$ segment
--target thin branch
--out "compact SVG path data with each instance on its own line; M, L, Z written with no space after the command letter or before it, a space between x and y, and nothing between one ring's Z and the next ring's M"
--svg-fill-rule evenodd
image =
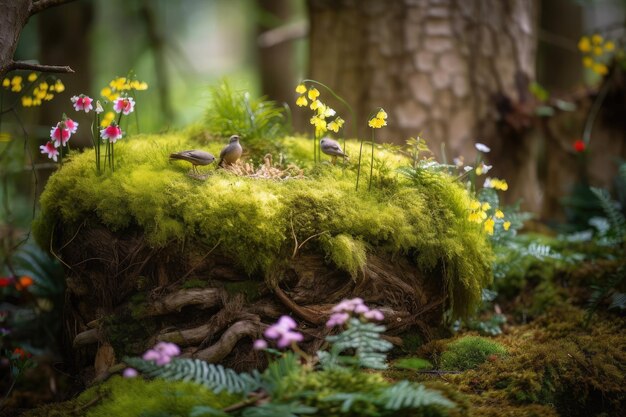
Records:
M29 63L24 61L11 61L6 67L6 72L17 70L30 70L43 72L58 73L74 73L74 71L71 67L67 66L48 65L40 64Z
M58 6L75 1L76 0L38 0L40 1L33 2L30 7L29 14L31 16L49 8Z

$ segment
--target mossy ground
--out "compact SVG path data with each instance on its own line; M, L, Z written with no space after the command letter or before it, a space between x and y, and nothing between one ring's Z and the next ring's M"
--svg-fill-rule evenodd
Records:
M96 175L93 152L72 153L70 160L51 178L41 199L41 215L35 223L34 232L42 247L49 247L54 225L76 226L87 218L114 231L141 230L150 245L159 248L173 243L201 242L214 247L249 273L267 277L273 268L292 254L295 238L301 243L314 234L323 237L307 243L307 250L316 249L326 254L327 259L356 278L364 266L369 252L408 256L423 273L439 270L450 293L449 301L456 315L464 315L479 303L481 289L490 281L492 252L481 227L467 220L469 196L453 177L437 173L426 173L421 184L409 184L396 175L392 168L409 163L402 156L378 149L375 156L387 167L383 173L374 169L372 192L367 191L369 167L365 163L361 171L361 189L355 191L357 142L348 142L347 151L353 158L347 165L324 163L314 166L311 161L313 142L302 138L285 138L279 142L284 163L294 163L304 169L306 178L278 181L241 177L212 167L200 169L209 175L205 182L189 177L189 163L168 161L169 153L192 148L206 149L217 155L224 144L216 141L201 145L185 133L159 135L138 135L116 143L116 170ZM260 161L263 155L248 155L248 161ZM365 147L362 160L368 161L370 153Z

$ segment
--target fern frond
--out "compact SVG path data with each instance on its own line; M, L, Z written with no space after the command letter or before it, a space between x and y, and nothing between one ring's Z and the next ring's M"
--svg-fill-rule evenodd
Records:
M606 216L613 232L618 238L623 239L626 234L626 220L625 218L611 198L607 190L593 187L590 188L593 194L597 197Z
M161 366L152 361L148 361L138 358L125 358L124 362L149 377L153 378L157 377L170 380L180 380L198 383L217 393L224 391L234 394L238 393L245 394L254 390L260 386L260 377L257 371L253 374L243 373L239 374L231 369L225 368L221 365L211 364L198 359L193 359L175 358L168 364Z
M379 400L387 410L397 410L409 408L435 407L454 408L455 404L437 391L427 389L422 385L415 386L408 381L404 380L384 390L381 394Z
M318 411L316 408L296 403L282 404L284 403L274 403L270 402L254 407L247 408L241 413L242 417L297 417L300 415L309 415L314 414Z
M339 358L340 353L353 348L355 352L354 360L359 366L374 369L386 369L386 356L385 352L389 351L394 345L380 337L385 330L386 327L367 322L363 323L358 318L351 318L349 322L349 327L339 335L331 336L327 336L327 341L333 344L331 356L335 359L345 363L351 362L350 358L344 357ZM326 363L332 363L331 360Z

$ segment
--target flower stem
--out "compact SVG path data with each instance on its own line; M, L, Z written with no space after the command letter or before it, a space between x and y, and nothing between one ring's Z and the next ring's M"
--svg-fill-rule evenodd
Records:
M372 128L372 139L371 144L372 142L371 151L371 156L370 173L368 189L369 192L371 189L373 174L374 151L375 137L374 128L373 130Z
M360 146L358 163L357 172L356 187L356 189L358 192L360 173L361 167L362 153L363 145L363 141L361 138L360 142Z

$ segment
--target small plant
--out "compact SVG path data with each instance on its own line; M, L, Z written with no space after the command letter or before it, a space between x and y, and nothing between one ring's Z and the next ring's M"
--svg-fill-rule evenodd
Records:
M391 350L391 344L380 337L385 327L368 321L381 321L384 317L380 310L368 308L360 298L343 301L334 307L326 327L343 329L339 334L328 336L327 341L331 346L328 351L317 351L317 359L307 355L299 349L298 344L303 338L294 320L287 316L281 317L277 323L267 328L264 333L265 339L256 340L254 347L277 357L264 372L240 373L198 360L177 358L180 351L175 345L162 342L144 354L143 358L126 358L124 362L133 367L125 371L126 376L135 378L137 369L147 376L176 380L192 381L203 385L216 393L223 391L241 396L241 401L222 409L215 408L210 404L195 407L191 415L198 416L222 416L233 415L245 417L259 416L338 415L354 416L361 415L392 416L401 411L426 413L435 416L443 416L456 405L438 392L407 381L389 385L380 375L359 372L360 368L385 369L386 351ZM293 351L282 351L269 347L268 340L281 350L290 347ZM318 361L322 369L317 369L315 365Z
M466 336L452 342L447 346L447 350L442 354L440 360L441 368L447 370L462 370L472 369L485 362L492 359L496 359L507 354L507 350L503 346L498 343L482 337L472 336Z

